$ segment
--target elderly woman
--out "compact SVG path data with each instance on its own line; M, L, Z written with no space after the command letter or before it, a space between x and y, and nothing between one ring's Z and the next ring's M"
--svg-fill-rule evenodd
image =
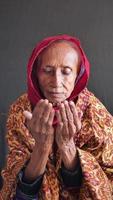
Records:
M81 47L80 43L77 39L67 35L59 35L47 38L37 45L33 51L28 64L27 76L28 86L28 91L16 100L11 106L7 123L7 128L8 132L7 137L9 148L6 167L2 173L4 181L3 187L1 193L1 199L6 200L30 200L90 200L112 200L113 180L113 121L112 117L101 103L92 93L87 90L86 86L89 76L89 63Z

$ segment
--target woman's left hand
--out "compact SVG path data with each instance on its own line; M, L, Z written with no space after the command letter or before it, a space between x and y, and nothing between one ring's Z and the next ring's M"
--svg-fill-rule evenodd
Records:
M74 102L71 102L65 101L59 105L59 110L56 112L57 118L59 122L56 129L55 135L56 141L62 157L62 161L63 161L65 167L69 170L74 170L76 166L77 162L77 153L76 146L74 141L74 137L76 137L77 133L81 128L81 122L78 116L76 108Z

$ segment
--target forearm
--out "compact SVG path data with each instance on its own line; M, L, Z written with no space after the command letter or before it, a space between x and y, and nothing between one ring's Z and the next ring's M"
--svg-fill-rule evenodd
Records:
M60 148L61 156L62 160L66 169L69 170L73 171L75 168L78 162L78 158L77 151L76 147L73 141L73 140L71 141L65 145L61 150Z
M62 160L66 169L69 170L73 171L75 168L78 162L77 153L72 151L70 148L69 150L62 153Z
M82 170L80 165L80 161L78 155L77 150L75 146L75 145L71 146L68 146L68 148L63 149L61 153L62 159L62 166L60 172L61 176L65 186L68 187L80 187L82 183Z
M36 179L38 177L44 173L46 166L48 158L48 152L43 151L38 149L37 146L35 146L31 156L31 158L27 166L26 165L25 174L25 178L30 181L32 181Z

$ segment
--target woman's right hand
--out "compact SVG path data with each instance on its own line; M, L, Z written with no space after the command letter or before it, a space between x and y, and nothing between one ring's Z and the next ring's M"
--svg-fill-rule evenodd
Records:
M31 158L26 168L25 173L26 177L32 180L33 179L42 174L45 170L45 169L50 151L51 150L54 138L54 130L52 124L53 124L54 114L54 110L51 103L46 99L47 100L40 100L35 107L32 114L30 112L26 111L24 111L24 114L26 118L27 123L27 127L34 138L35 140L35 146L31 155Z
M41 149L45 151L49 151L53 142L54 136L54 130L52 124L53 124L54 112L53 108L51 103L46 99L47 100L40 100L37 104L32 114L30 112L26 111L24 111L24 114L26 118L27 123L27 127L35 140L35 144L39 150L40 149Z

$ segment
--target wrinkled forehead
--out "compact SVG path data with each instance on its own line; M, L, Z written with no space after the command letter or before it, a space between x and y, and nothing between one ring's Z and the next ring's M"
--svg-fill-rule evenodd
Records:
M70 48L71 51L73 49L76 53L77 55L78 53L78 65L82 64L81 63L81 59L82 61L81 57L81 53L79 47L74 43L70 41L64 40L58 40L56 41L55 41L50 44L38 55L37 62L38 66L40 66L42 62L44 56L53 49L55 50L59 49L59 51L62 50L60 48L64 47L65 47L65 51ZM59 48L57 48L59 46L61 47ZM64 52L64 48L63 49Z

